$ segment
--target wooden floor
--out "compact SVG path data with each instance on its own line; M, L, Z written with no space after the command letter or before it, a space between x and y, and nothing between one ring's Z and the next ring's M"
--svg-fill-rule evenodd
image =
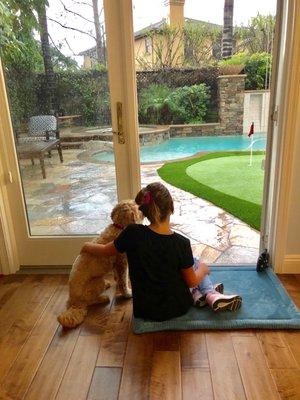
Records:
M115 400L172 399L231 400L256 399L267 400L280 399L300 400L300 331L208 331L178 332L137 335L131 334L131 301L116 301L111 304L92 308L86 321L80 328L65 332L57 325L56 316L63 309L67 295L67 276L28 276L19 275L0 279L0 399L33 399L37 400L64 399ZM300 276L287 275L280 278L296 303L300 307ZM114 294L111 288L110 293L112 299Z

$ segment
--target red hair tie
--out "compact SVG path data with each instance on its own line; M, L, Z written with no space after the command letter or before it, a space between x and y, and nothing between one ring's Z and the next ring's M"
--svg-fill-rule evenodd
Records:
M149 191L145 192L145 193L143 197L143 204L150 204L152 200L152 196L150 191Z

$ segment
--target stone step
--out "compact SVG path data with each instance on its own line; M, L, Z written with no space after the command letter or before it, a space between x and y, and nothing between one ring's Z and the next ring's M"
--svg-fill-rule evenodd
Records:
M103 134L99 135L88 135L66 136L62 135L60 136L61 142L67 143L74 142L81 142L94 140L105 141L110 141L112 138L112 134L109 133L104 135Z
M77 142L71 141L73 142L61 142L61 145L63 149L79 149L83 148L83 143L82 141L78 142Z

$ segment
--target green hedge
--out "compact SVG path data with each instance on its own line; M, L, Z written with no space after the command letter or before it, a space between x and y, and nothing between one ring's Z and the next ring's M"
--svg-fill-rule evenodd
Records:
M245 86L246 90L258 90L262 89L269 88L272 59L272 56L268 53L255 53L251 55L247 53L243 52L234 54L230 59L221 61L219 66L232 65L244 65L244 69L247 76L246 79Z
M139 98L139 113L141 123L164 124L198 123L203 123L208 108L210 93L208 86L203 83L198 85L186 86L180 87L173 89L166 86L153 84L141 91Z

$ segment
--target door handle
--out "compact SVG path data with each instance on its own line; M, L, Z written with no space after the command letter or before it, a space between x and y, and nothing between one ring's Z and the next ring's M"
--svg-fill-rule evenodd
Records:
M113 134L117 135L119 144L125 144L125 139L123 125L123 117L122 104L121 102L117 102L116 104L117 110L116 108L117 114L117 131L113 131Z

